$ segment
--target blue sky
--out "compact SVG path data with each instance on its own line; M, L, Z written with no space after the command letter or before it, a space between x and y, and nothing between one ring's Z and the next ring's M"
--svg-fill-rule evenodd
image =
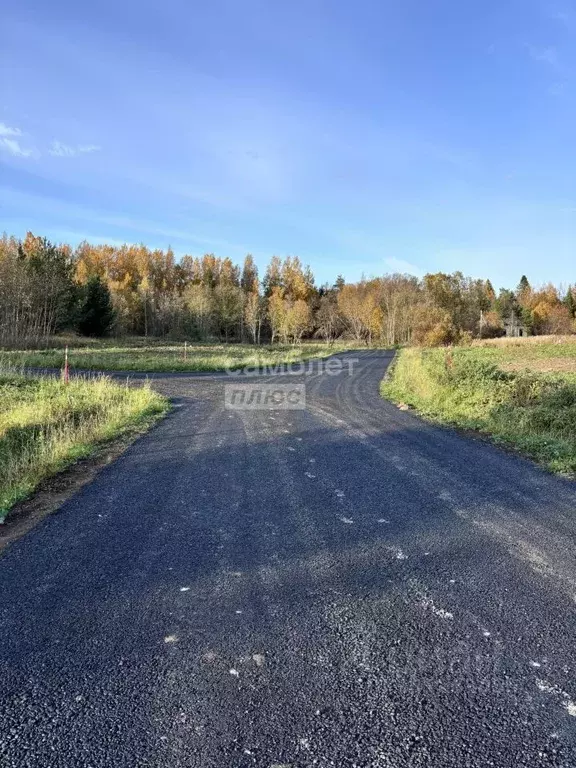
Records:
M393 271L454 271L491 278L496 287L516 284L523 271L534 282L576 283L576 4L531 0L402 0L265 0L50 2L25 0L3 10L0 103L0 229L21 236L29 229L58 241L144 242L153 247L172 245L177 254L211 252L238 260L251 251L262 268L272 255L298 255L312 266L319 283L342 273L348 280Z

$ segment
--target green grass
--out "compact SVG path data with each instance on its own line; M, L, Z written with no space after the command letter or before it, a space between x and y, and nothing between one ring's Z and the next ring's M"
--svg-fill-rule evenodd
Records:
M185 360L184 353L184 343L170 343L138 339L126 340L102 340L85 345L86 340L71 341L69 352L69 362L72 368L80 370L161 372L196 371L220 371L232 368L271 366L317 358L357 348L357 344L338 342L331 346L321 343L306 343L296 346L281 345L269 346L259 346L240 344L188 344ZM62 368L64 361L64 350L59 343L52 348L8 351L0 349L0 365L12 368Z
M474 358L479 349L483 351L481 359L498 364L514 365L518 367L532 368L534 363L539 363L549 360L571 360L576 361L576 335L572 336L538 336L521 339L499 339L474 342L473 346L466 349L464 353Z
M119 385L104 377L97 379L74 379L67 385L58 379L26 377L11 373L0 372L0 520L13 505L30 494L42 480L60 471L76 460L89 456L98 444L147 425L168 409L168 403L164 398L152 391L148 385L138 388Z
M396 402L402 402L412 406L425 416L437 422L480 431L507 445L514 447L554 471L573 476L576 471L576 375L572 373L538 373L528 370L506 371L501 368L512 359L523 368L529 368L535 345L527 344L522 347L497 347L495 353L493 346L427 350L412 348L400 352L390 375L382 384L382 395ZM563 357L566 353L558 355L560 344L551 354L548 350L549 357ZM544 357L547 352L543 347L538 353Z

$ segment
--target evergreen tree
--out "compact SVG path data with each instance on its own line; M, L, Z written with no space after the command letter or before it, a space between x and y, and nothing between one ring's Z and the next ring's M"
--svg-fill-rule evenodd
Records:
M495 302L495 309L503 320L511 317L515 315L518 316L518 305L516 297L514 293L507 289L500 289L500 292Z
M521 307L519 312L519 316L522 323L525 327L530 335L532 335L534 330L534 317L533 312L529 308L525 307Z
M78 329L83 335L92 336L104 336L109 332L114 321L115 314L109 289L104 281L99 276L95 275L90 278L84 287L78 314Z
M574 289L570 286L568 289L564 302L565 306L566 306L570 313L571 317L576 317L576 299L574 295Z
M334 284L334 289L339 292L341 291L345 284L345 280L343 276L339 274L336 279L335 283Z
M522 276L516 290L516 297L522 305L524 299L528 296L531 290L530 284L526 276L522 274Z

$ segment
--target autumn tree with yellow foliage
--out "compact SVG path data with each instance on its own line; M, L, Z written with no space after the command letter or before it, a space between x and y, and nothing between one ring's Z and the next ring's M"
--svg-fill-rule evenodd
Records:
M30 233L21 241L6 235L0 240L0 341L4 346L42 343L59 330L88 327L79 320L88 285L103 285L110 294L113 309L98 327L108 328L113 317L112 333L209 341L299 344L304 338L323 338L328 344L341 337L363 344L397 345L401 344L448 345L473 338L503 335L512 320L528 334L575 333L576 299L573 289L561 292L551 284L535 289L524 275L515 291L502 289L497 296L489 280L466 278L461 272L426 274L422 279L396 273L348 283L339 275L334 284L317 287L311 269L294 256L272 257L260 282L254 258L248 253L241 267L228 258L209 253L200 256L184 255L177 259L172 249L151 249L142 244L111 245L82 242L74 249L67 245L55 245Z

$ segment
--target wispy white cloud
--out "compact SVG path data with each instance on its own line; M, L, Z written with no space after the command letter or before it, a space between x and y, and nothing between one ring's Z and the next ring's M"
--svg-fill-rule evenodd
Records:
M22 146L20 139L24 134L20 128L8 125L0 121L0 149L10 154L15 157L40 157L40 152L35 148L27 148ZM52 142L48 154L57 157L74 157L84 154L90 154L101 150L100 146L93 144L83 144L71 146L56 140Z
M576 29L576 12L570 8L565 7L559 9L557 8L552 10L550 14L551 18L559 22L570 30Z
M7 137L22 136L22 131L18 128L10 127L4 123L0 122L0 137Z
M35 149L23 147L17 137L22 137L22 131L16 127L9 126L0 121L0 149L14 157L27 158L37 154Z
M566 87L565 83L559 82L551 84L547 91L553 96L561 97L565 95L566 91Z
M50 149L49 150L49 154L56 157L75 157L84 154L90 154L101 150L100 146L91 144L87 145L79 145L73 146L67 145L59 141L53 141Z
M544 63L548 65L556 71L563 71L564 69L557 51L553 46L543 48L531 45L527 46L530 57L535 61Z
M15 157L27 158L32 156L36 153L34 149L25 148L15 139L2 136L0 139L0 149Z
M424 275L424 271L419 267L405 260L392 257L388 257L384 259L384 263L389 270L394 273L407 274L413 275L417 277L421 277Z

